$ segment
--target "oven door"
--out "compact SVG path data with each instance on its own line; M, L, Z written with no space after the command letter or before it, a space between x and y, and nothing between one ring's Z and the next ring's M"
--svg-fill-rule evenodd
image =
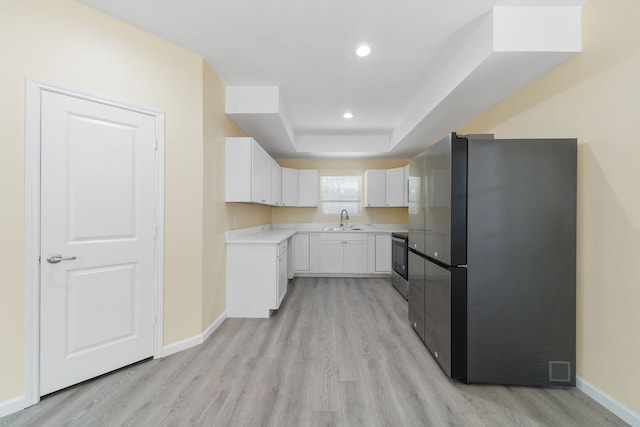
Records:
M406 280L408 279L408 270L407 266L408 260L408 252L406 240L400 238L392 237L392 267L393 271Z

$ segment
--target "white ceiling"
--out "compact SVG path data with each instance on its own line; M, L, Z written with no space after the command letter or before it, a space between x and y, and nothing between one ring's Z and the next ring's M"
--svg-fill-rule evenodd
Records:
M342 156L409 157L580 50L580 7L586 0L189 0L78 0L88 5L203 56L226 85L244 89L245 102L229 116L277 158ZM370 44L372 52L366 59L357 57L354 50L362 43ZM347 120L341 116L346 111L353 111L354 118ZM272 108L263 109L256 100L272 104Z

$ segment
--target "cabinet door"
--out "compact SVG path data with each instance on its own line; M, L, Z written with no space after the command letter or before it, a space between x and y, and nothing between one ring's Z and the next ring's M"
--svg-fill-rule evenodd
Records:
M344 246L343 265L344 263L343 271L346 273L367 273L367 240L346 240Z
M339 273L343 272L343 256L344 240L320 240L320 273Z
M391 272L391 236L388 234L377 234L375 237L375 271L378 272L385 272L383 273Z
M287 255L286 251L279 255L278 259L277 274L277 304L275 308L278 309L287 291Z
M386 170L386 206L391 207L400 207L405 206L405 200L406 186L404 177L405 173L403 167L397 168Z
M386 207L386 170L377 169L375 170L365 170L365 207Z
M265 204L271 204L271 157L254 141L252 149L252 201L256 203Z
M275 160L271 160L271 203L275 206L281 206L282 202L282 169Z
M309 233L309 273L315 273L320 272L320 233Z
M299 206L299 191L298 174L298 170L294 169L286 168L282 168L282 206Z
M299 233L293 236L293 253L294 271L305 271L305 272L310 270L310 243L309 234L303 233Z
M409 268L408 272L409 276L408 305L408 317L410 325L414 328L424 342L425 322L424 324L425 314L425 259L409 250Z
M408 165L403 168L403 184L404 188L403 193L403 206L408 208L409 204L409 167Z
M245 137L229 137L225 139L225 202L252 202L252 163L251 159L252 155L252 139Z
M291 280L294 276L294 246L293 242L294 238L292 237L288 239L287 250L287 278Z
M318 207L318 170L298 170L299 196L299 206L310 207Z

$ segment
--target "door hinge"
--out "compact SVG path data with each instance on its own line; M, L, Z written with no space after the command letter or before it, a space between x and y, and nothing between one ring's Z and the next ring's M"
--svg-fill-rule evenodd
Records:
M157 224L155 225L154 226L154 237L157 237L158 228Z
M154 141L154 150L157 150L158 146L158 138L155 138Z
M41 255L39 255L38 258L38 263L40 266L41 262Z

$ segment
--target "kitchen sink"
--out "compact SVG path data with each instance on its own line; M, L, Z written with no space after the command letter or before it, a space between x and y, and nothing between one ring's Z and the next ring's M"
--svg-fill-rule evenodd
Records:
M362 231L365 229L358 227L349 227L345 228L335 227L324 227L320 230L325 231Z

